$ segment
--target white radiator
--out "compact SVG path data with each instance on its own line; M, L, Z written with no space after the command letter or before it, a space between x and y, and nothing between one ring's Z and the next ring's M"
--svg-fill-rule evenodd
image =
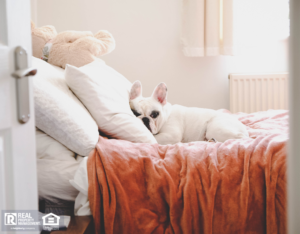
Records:
M288 109L288 73L270 73L266 74L229 74L230 86L230 110L232 113L241 112L250 113L260 111L264 111L270 109Z

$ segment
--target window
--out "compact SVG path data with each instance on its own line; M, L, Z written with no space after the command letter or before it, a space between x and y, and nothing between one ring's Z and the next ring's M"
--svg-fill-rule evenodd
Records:
M239 47L262 47L270 45L279 41L285 39L289 36L289 0L236 0L234 6L234 21L234 36L235 40L237 40L235 44Z

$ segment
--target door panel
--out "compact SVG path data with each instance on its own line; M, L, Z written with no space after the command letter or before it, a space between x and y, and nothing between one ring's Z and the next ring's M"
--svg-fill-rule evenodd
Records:
M0 0L0 96L0 192L0 200L1 210L7 209L20 210L28 209L33 210L38 210L38 204L36 166L35 134L34 107L31 77L29 79L30 101L30 110L31 116L29 120L26 124L22 124L18 121L17 114L17 105L16 80L11 75L15 70L14 51L17 46L22 46L27 50L29 67L31 64L31 39L30 16L30 0Z

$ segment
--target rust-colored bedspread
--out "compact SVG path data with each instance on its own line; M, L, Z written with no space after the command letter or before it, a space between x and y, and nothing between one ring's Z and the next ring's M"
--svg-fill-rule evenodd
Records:
M224 143L197 142L163 146L156 144L140 144L119 140L110 140L100 137L97 147L90 155L88 161L89 193L89 199L97 233L126 233L130 234L163 233L256 233L286 233L286 144L288 137L288 118L287 111L268 111L251 114L238 114L237 117L247 126L251 139L229 140Z

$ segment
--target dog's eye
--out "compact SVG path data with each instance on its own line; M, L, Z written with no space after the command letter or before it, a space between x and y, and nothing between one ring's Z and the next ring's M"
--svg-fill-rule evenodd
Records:
M159 115L159 112L157 111L153 111L150 116L150 117L154 119L158 117L157 116Z
M136 111L132 109L131 109L133 113L136 117L140 116L141 114Z

